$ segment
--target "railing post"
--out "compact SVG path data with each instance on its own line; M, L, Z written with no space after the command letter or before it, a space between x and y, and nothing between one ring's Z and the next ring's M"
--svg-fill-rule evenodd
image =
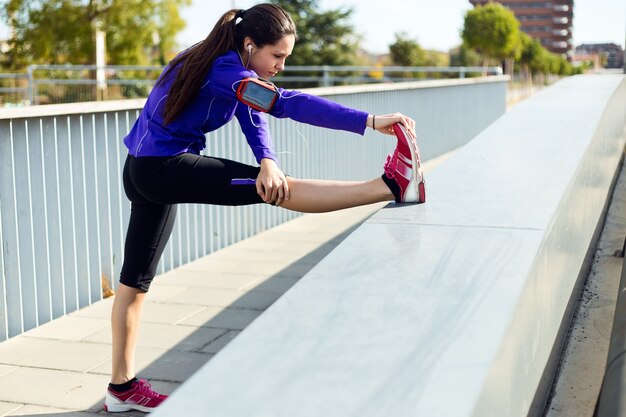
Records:
M34 101L34 82L33 65L29 65L27 71L28 69L28 94L29 104L31 105L35 104Z
M459 78L464 79L465 77L465 67L460 67L459 76Z
M322 68L323 73L322 82L322 86L331 86L332 82L330 76L330 70L331 70L330 66L326 65L325 64Z

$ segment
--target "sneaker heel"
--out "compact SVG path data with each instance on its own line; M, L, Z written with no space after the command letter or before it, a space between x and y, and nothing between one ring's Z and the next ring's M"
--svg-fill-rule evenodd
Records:
M116 405L116 404L109 405L105 404L103 409L107 412L112 413L117 413L131 411L132 409L130 406L123 404Z
M425 189L425 185L424 182L420 182L418 185L419 193L419 197L418 202L421 203L425 203L426 199Z

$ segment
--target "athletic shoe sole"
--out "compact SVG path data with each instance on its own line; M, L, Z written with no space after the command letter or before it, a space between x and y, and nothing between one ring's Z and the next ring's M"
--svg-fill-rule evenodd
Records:
M107 393L105 402L104 406L104 410L109 413L118 413L132 411L134 410L146 413L156 410L156 407L146 407L141 405L135 404L129 404L122 402L116 398Z
M410 134L403 125L399 123L395 123L393 126L396 135L402 134L407 140L411 154L413 169L413 185L417 194L417 203L425 203L426 199L424 176L421 166L421 159L419 149L415 139Z

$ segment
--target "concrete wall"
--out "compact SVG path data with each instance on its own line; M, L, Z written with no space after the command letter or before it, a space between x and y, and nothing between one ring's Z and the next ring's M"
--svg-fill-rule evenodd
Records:
M622 76L579 76L565 79L512 109L428 176L426 205L389 205L367 221L176 392L154 415L169 416L184 410L187 416L292 416L496 417L540 415L555 349L559 348L561 332L569 320L568 312L600 218L626 143L626 78Z

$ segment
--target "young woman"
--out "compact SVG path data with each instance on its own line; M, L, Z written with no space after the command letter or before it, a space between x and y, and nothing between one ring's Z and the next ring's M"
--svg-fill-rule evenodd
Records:
M143 303L164 248L172 230L178 203L198 203L228 205L267 203L302 212L324 212L394 199L398 202L425 202L423 182L414 139L414 120L401 114L373 115L297 91L268 88L261 91L275 100L266 110L270 115L328 128L345 130L361 134L369 127L398 137L396 150L387 159L382 177L360 182L305 180L286 177L277 164L267 122L253 103L236 93L239 86L250 78L271 78L283 70L296 40L296 28L290 16L277 5L260 4L247 10L231 10L222 16L207 38L179 54L166 68L153 89L142 112L124 141L129 151L123 174L125 191L131 202L131 216L125 243L125 257L119 285L112 309L112 378L106 394L105 409L110 412L121 412L133 409L148 412L158 406L167 397L152 391L149 382L135 378L134 356ZM218 129L235 116L259 165L251 166L225 159L198 155L205 145L205 133ZM234 178L253 178L250 185L232 185Z

